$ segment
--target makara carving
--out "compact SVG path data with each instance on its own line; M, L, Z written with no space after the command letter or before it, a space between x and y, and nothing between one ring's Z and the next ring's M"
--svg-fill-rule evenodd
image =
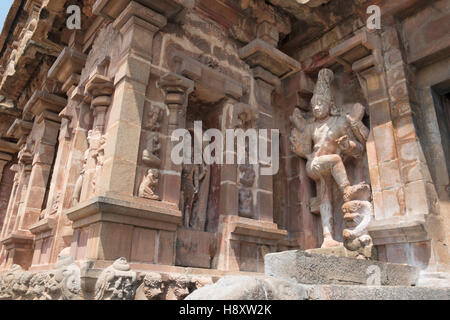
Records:
M110 266L102 271L95 285L95 300L133 300L135 295L135 290L137 274L131 270L130 266L125 258L119 258Z

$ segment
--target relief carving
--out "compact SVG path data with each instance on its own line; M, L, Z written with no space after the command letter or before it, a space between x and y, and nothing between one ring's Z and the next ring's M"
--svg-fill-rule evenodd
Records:
M152 106L148 108L147 114L144 120L144 127L149 130L155 132L159 132L161 127L161 122L163 113L163 109L159 106L155 105L150 105Z
M156 190L158 186L159 182L159 170L157 169L149 169L146 175L144 176L139 188L139 197L148 199L153 200L160 200L160 198Z
M88 149L87 149L84 154L82 168L79 176L76 182L72 198L72 205L74 206L78 204L80 200L82 188L84 182L86 170L87 163L89 155L90 150Z
M58 256L58 260L54 265L52 270L45 272L31 273L33 272L25 272L19 265L13 265L9 271L4 276L0 278L0 299L29 300L76 300L81 299L79 295L81 288L80 269L70 254L70 248L65 248Z
M364 108L361 104L355 103L346 115L342 116L340 110L336 105L331 90L331 86L335 76L330 69L322 69L319 73L318 81L315 88L313 97L311 102L313 117L305 120L300 110L296 109L291 117L291 121L294 126L290 139L292 146L292 151L301 157L307 159L306 167L308 176L316 182L318 197L311 200L311 209L320 213L322 222L324 241L321 247L331 247L342 245L333 239L332 232L332 208L331 179L335 180L343 195L343 199L345 203L355 200L367 201L362 194L370 194L370 187L364 182L352 186L349 181L345 167L344 162L348 157L360 158L363 154L369 131L362 122L364 114ZM363 214L366 219L361 219L361 226L356 228L356 234L361 234L360 228L365 228L368 216ZM344 204L347 211L354 206ZM345 246L350 242L345 241ZM346 231L346 235L351 234Z
M246 164L239 165L240 177L240 183L241 187L238 194L239 198L238 208L238 212L240 216L248 218L253 218L253 193L251 189L253 186L255 181L256 175L253 166L254 165Z
M204 286L214 283L210 277L200 276L190 276L170 273L168 274L161 274L154 272L150 272L145 274L143 281L136 293L136 300L183 300L188 295L194 291Z
M146 147L143 151L142 158L142 160L147 166L152 167L159 167L161 163L160 157L159 156L159 152L161 148L161 144L159 140L159 133L155 132L151 132L147 134L147 142Z
M210 166L203 164L183 164L182 175L181 209L183 213L183 223L185 227L197 230L204 231L205 227L207 211L207 205L209 193L210 179Z
M119 258L110 266L102 271L95 285L95 300L133 300L135 295L135 289L137 274L131 270L130 266L125 258Z

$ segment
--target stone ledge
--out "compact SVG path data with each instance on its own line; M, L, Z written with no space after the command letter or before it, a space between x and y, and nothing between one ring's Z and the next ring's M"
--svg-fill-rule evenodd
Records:
M305 285L269 276L228 276L221 279L214 284L205 286L191 293L185 300L448 300L450 288L427 288L396 286L365 286L343 285Z
M1 240L0 241L5 247L7 251L8 250L15 248L16 249L31 249L33 244L34 238L34 236L26 234L16 233L14 233L10 235Z
M235 235L248 236L265 239L274 240L281 240L287 237L287 231L278 229L276 224L268 222L260 221L246 218L238 217L238 220L234 221L231 221L232 229L231 233Z
M36 236L36 240L51 236L57 224L57 222L55 218L45 218L29 227L29 231Z
M147 227L152 227L152 221L157 221L176 226L181 224L182 216L180 211L173 208L173 205L161 202L152 201L131 197L127 200L108 197L103 196L99 196L83 202L72 208L64 212L73 223L73 228L79 228L100 221L106 221L118 223L145 226L144 220L148 220Z
M278 253L267 254L265 257L265 274L269 276L273 276L306 284L344 284L363 285L367 284L368 279L375 271L371 272L369 268L375 266L379 268L381 285L388 286L410 286L416 284L419 276L419 269L408 265L397 264L335 256L310 253L297 250Z
M380 245L396 243L416 242L429 240L428 234L425 227L425 217L423 214L418 216L395 217L381 220L373 220L368 228L369 233L373 240L374 245Z

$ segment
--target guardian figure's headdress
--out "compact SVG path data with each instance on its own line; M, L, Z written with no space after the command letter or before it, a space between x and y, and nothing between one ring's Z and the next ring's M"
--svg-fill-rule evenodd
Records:
M336 106L334 96L331 89L332 83L334 80L334 75L332 70L324 68L319 73L317 82L315 87L314 92L311 102L312 106L319 100L328 103L330 106L330 111L331 115L339 115L339 110Z

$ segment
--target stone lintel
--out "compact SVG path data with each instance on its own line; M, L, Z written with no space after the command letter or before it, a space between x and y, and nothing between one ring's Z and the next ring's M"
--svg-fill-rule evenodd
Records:
M171 203L164 203L131 197L128 200L99 196L86 201L64 212L73 223L74 229L83 227L96 222L109 222L139 226L151 228L156 228L156 224L163 229L171 231L175 231L178 225L181 225L182 216L180 211L176 209Z
M81 52L73 48L65 47L52 66L48 72L48 79L55 79L61 83L65 83L69 77L73 74L80 74L86 62L87 56Z
M412 216L396 217L380 220L373 220L368 228L369 233L372 238L374 245L380 245L398 243L402 243L426 241L430 239L425 227L425 215L419 215L417 216Z
M366 260L313 253L309 253L299 250L279 252L265 255L265 274L268 276L273 276L287 280L305 284L337 284L366 285L369 277L373 272L370 268L378 267L380 278L380 285L385 286L411 286L416 284L418 280L420 272L419 268L403 264L398 264Z
M259 66L269 71L281 79L288 77L288 76L301 70L301 66L299 62L285 54L276 48L260 39L255 39L247 45L239 50L239 57L253 68Z
M244 91L242 84L232 78L221 73L193 59L182 52L178 51L174 51L173 53L169 53L172 66L176 73L180 74L194 81L195 83L195 90L197 98L210 102L216 102L228 95L238 100L243 95Z
M236 216L232 216L229 220L231 227L230 229L232 234L235 235L251 237L272 240L281 240L286 238L288 234L286 230L280 230L275 223L268 222Z
M7 132L7 136L12 138L19 139L26 135L28 135L31 131L33 127L33 123L28 121L20 120L22 119L16 119L8 130Z
M38 116L46 110L59 114L66 105L67 104L67 100L59 96L44 91L36 90L24 108L24 113L31 113Z
M93 14L100 15L106 17L110 19L116 19L123 11L126 7L131 1L129 0L98 0L94 3L93 10ZM147 8L151 9L160 14L168 18L172 17L183 9L183 6L172 0L137 0L132 2L134 2L139 4Z

